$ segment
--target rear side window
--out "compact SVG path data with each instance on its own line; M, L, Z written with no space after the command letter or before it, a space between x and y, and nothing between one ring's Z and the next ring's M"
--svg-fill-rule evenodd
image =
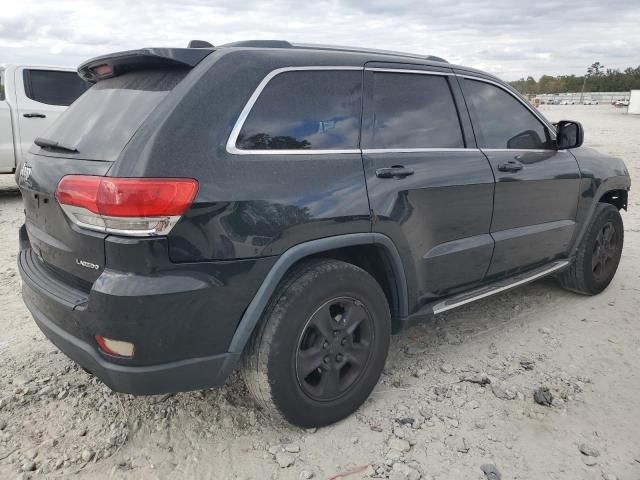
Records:
M362 71L294 71L281 73L272 78L262 92L251 110L241 130L236 142L236 148L249 150L296 149L320 150L353 149L358 148L360 124Z
M511 94L496 86L484 82L465 79L465 99L470 103L477 137L481 148L498 149L551 149L551 141L548 130L539 119Z
M54 124L52 128L40 136L66 146L77 149L78 153L72 155L78 158L111 161L116 160L120 153L146 118L184 77L189 70L167 69L154 69L133 72L100 81L91 88L65 111Z
M366 143L362 148L381 149L410 148L465 148L460 122L448 82L444 76L423 74L374 72L372 86L372 123Z
M1 66L0 69L0 101L3 100L5 100L4 83L4 70Z
M76 72L70 72L43 70L25 69L23 75L25 88L25 92L28 98L41 103L60 106L67 106L72 103L90 87L90 84L81 79Z

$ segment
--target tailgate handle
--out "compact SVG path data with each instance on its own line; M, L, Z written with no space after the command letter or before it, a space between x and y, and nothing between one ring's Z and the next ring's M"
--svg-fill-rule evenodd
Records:
M36 113L27 113L23 114L24 117L29 118L46 118L46 116L45 114L34 112Z
M376 176L379 178L404 178L414 174L413 170L400 165L395 165L391 167L382 168L376 169Z

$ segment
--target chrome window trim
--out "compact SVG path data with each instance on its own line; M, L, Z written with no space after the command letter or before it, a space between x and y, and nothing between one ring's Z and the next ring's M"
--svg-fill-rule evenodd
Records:
M548 128L553 139L556 139L556 134L555 127L543 116L533 108L530 104L519 97L513 94L514 93L500 83L484 78L476 76L461 74L456 74L457 77L478 81L490 84L498 87L507 93L519 102L537 118L542 124ZM552 149L548 149L551 151L556 151Z
M236 145L239 134L254 105L263 91L271 80L278 75L282 73L296 71L363 71L365 67L351 66L299 66L295 67L286 67L275 69L266 75L252 94L238 117L229 137L226 144L226 151L231 154L238 155L303 155L326 154L338 154L361 153L360 148L348 149L334 149L326 150L298 149L276 150L240 149Z
M524 101L512 93L509 89L497 82L476 76L437 71L393 68L346 66L298 66L296 67L282 67L269 72L258 85L243 108L234 125L226 144L226 150L229 154L238 155L303 155L350 154L403 153L454 152L461 151L476 152L480 151L491 152L557 152L561 150L547 149L490 149L468 148L404 148L382 149L362 149L358 148L348 149L271 149L267 150L255 149L241 149L236 146L237 139L253 107L268 84L273 78L282 73L296 71L367 71L393 73L400 73L459 77L491 84L505 91L523 105L540 121L549 129L551 135L555 140L555 131L553 126L543 117Z
M322 155L331 154L360 154L361 150L357 148L355 149L318 149L314 150L308 149L261 149L263 150L256 149L250 150L227 146L227 152L236 155L311 155L324 154Z
M554 152L552 153L560 152L560 150L550 149L513 149L491 148L482 148L481 150L484 152L526 152L541 153Z
M391 153L418 153L425 152L423 153L451 152L480 152L480 149L474 148L391 148L389 149L362 149L363 154Z

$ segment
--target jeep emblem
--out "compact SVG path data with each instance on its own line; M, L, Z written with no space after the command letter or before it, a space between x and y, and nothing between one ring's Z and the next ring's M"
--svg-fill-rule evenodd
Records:
M22 182L28 185L30 185L30 180L32 172L32 167L24 163L21 168L20 170L19 177L21 181Z

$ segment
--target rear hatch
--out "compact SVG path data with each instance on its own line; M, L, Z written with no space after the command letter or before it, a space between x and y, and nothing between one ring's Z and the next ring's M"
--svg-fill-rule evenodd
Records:
M185 49L164 49L166 61L154 51L142 50L98 58L80 67L81 76L98 82L64 112L50 129L37 139L16 175L25 206L26 229L33 254L43 267L66 283L88 289L101 273L105 264L105 240L107 233L82 228L70 221L55 197L56 187L65 175L82 175L105 176L124 148L149 115L185 76L197 58L203 58L212 51L205 51L195 56L189 53L186 63L176 60ZM96 65L104 78L92 72Z

